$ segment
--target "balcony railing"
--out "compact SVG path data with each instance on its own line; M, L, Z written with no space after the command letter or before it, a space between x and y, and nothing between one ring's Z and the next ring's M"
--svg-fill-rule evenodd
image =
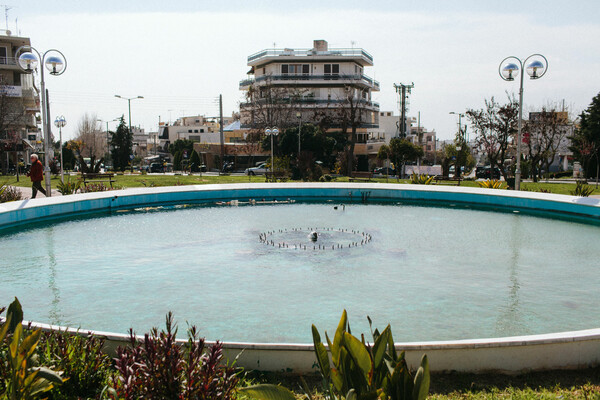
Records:
M285 74L281 75L262 75L256 78L247 79L240 81L240 88L257 83L268 81L276 82L303 81L347 81L365 84L373 88L379 89L379 82L365 75L356 75L334 74L320 75L298 74Z
M348 48L339 48L337 49L332 49L325 51L317 51L313 49L266 49L249 56L248 57L248 63L249 63L258 59L267 57L288 56L306 57L313 56L330 56L353 57L359 57L367 59L372 63L374 58L369 53L362 49L358 48L346 49Z
M16 66L17 64L17 59L14 57L0 57L0 65L7 65Z
M279 99L276 103L277 106L284 105L329 105L337 107L340 105L347 104L347 100L340 100L336 99L334 100L322 99L308 98L304 98L290 99ZM248 102L240 103L240 109L245 108L250 108L256 105L270 105L270 101L266 99L260 99L254 102ZM356 104L359 104L369 108L374 108L379 109L379 103L365 100L356 100Z

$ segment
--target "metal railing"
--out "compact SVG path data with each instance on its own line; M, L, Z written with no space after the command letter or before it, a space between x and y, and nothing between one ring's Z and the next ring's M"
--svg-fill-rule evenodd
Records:
M304 104L311 105L327 105L338 106L347 103L347 100L339 99L318 99L307 97L303 97L305 98L279 99L274 106L289 105L300 105ZM240 103L240 108L249 108L258 105L271 105L270 100L266 99L260 99L253 102L246 102ZM375 108L379 109L379 103L365 100L356 100L356 103L363 105L366 107Z
M17 65L17 59L14 57L0 57L0 65Z
M239 86L242 87L248 86L255 83L259 83L265 81L344 81L360 82L374 88L379 88L379 82L363 74L359 75L333 74L316 75L302 74L283 74L281 75L262 75L256 78L247 79L240 81Z
M314 49L265 49L249 56L248 57L248 63L258 59L266 57L285 56L296 56L300 57L319 56L330 56L353 57L361 57L373 62L373 56L361 48L354 48L350 49L344 48L338 48L336 49L332 49L325 51L318 51Z

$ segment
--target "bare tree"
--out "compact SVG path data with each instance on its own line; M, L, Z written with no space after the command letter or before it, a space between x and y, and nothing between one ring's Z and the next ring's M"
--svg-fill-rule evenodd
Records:
M351 177L354 163L354 151L357 140L357 130L367 119L368 113L366 100L362 98L363 91L353 86L348 85L344 87L343 98L335 105L336 109L336 114L334 117L334 124L339 125L344 136L348 138L348 146L346 150L347 158L347 175ZM351 132L348 134L348 129Z
M102 158L106 152L106 138L101 130L101 126L96 114L89 114L87 113L82 116L77 125L77 134L76 141L80 142L79 150L78 152L82 157L93 158Z
M494 96L489 100L484 100L485 104L485 108L478 110L471 109L467 110L466 114L476 135L476 145L478 149L484 153L491 167L492 172L497 165L506 180L508 173L504 165L504 160L506 157L511 143L517 129L518 119L518 102L513 95L508 97L508 103L502 105L495 101Z
M528 151L528 159L531 165L533 179L537 182L538 178L542 178L542 170L549 172L549 167L554 161L557 153L561 145L566 146L564 140L567 136L570 130L568 112L558 112L555 107L545 107L539 112L530 112L529 119L524 125L523 130L523 140L526 144Z
M16 158L16 149L21 140L19 129L26 125L26 114L23 102L22 97L11 96L6 86L0 82L0 155L6 153L6 158L0 156L0 160L6 159L6 162L0 162L2 172L5 173L9 163L9 158L10 152L14 152Z

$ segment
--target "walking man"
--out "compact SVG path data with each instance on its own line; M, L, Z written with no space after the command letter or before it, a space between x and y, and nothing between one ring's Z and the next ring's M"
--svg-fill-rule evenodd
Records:
M30 178L32 182L32 198L36 197L38 191L42 192L47 198L46 190L42 187L41 183L43 179L43 172L44 168L41 162L40 162L37 154L32 154L30 159L31 161L31 168L29 173L27 174Z

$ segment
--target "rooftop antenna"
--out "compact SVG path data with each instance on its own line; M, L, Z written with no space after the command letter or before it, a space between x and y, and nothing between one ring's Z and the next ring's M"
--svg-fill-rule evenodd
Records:
M355 44L356 46L356 41L352 40L351 43L351 48L354 49Z
M5 17L6 31L9 32L8 21L8 11L13 8L8 5L0 5L0 6L4 7L5 11Z

